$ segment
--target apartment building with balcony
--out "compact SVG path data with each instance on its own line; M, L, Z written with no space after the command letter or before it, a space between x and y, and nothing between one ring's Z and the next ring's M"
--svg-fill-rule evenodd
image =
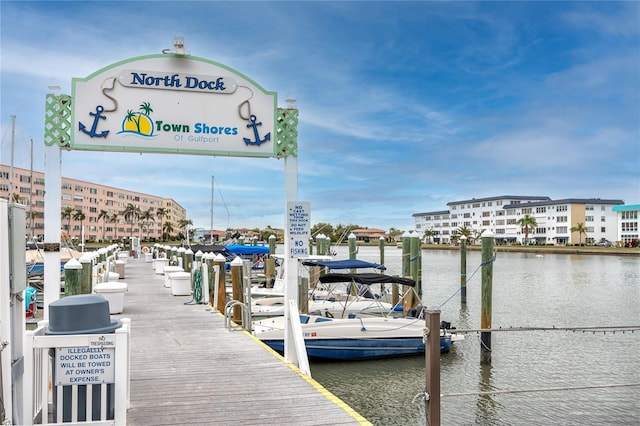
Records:
M85 241L114 241L133 236L139 237L143 240L161 240L163 224L169 223L174 231L169 234L174 235L180 232L179 223L186 218L186 209L172 199L70 178L61 177L61 229L72 239L81 239L83 227ZM27 216L27 235L42 241L44 237L44 199L45 173L13 167L13 179L10 178L11 166L0 165L0 197L13 200L26 206ZM139 209L140 213L150 212L150 218L127 221L123 213L130 203ZM166 215L159 217L157 213L160 208L164 209ZM72 211L71 215L63 217L64 210ZM85 218L80 220L76 215L79 210ZM13 199L10 193L10 185L13 185Z
M447 203L449 210L420 213L413 214L416 232L436 243L450 244L457 229L465 227L478 235L485 230L492 230L497 244L510 244L515 243L564 245L584 243L589 244L604 240L619 241L618 222L618 212L613 208L624 204L623 200L611 200L595 198L587 199L567 199L553 200L545 196L516 196L504 195L502 196L456 201ZM528 241L525 241L525 234L517 221L526 215L534 217L537 225L535 229L529 231ZM587 235L570 231L579 223L583 224Z

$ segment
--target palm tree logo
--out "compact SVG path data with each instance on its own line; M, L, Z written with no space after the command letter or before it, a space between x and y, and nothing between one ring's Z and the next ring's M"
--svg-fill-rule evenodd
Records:
M131 133L147 137L153 136L154 126L154 122L149 115L153 110L149 102L143 102L139 107L140 112L135 112L131 110L128 110L122 124L122 130L118 133Z

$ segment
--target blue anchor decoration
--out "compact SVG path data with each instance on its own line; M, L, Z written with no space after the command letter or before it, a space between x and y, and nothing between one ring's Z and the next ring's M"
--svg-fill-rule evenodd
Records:
M260 145L265 142L270 141L270 133L266 134L264 139L261 140L258 131L257 126L261 126L263 124L260 122L256 122L256 118L255 114L250 116L251 124L247 124L247 128L252 127L254 132L255 140L253 141L248 138L243 138L246 145Z
M95 117L90 131L87 131L85 126L83 123L79 123L79 130L83 132L91 137L105 137L109 134L109 129L97 134L96 130L98 125L98 122L101 118L106 120L106 116L100 114L104 111L104 106L98 105L95 113L91 112L88 114Z

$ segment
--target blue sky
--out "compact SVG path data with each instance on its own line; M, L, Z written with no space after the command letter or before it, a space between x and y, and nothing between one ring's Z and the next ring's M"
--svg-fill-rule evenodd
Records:
M244 74L268 90L278 92L278 106L286 106L285 99L294 97L300 112L298 170L299 201L310 201L312 223L350 224L387 229L413 229L413 213L446 210L446 202L499 195L542 195L554 198L614 198L633 204L640 203L640 3L636 2L206 2L41 2L1 1L1 163L10 164L11 115L17 116L15 166L29 168L31 138L34 142L34 169L44 171L44 101L50 85L60 85L62 93L71 94L71 78L81 78L115 62L172 48L174 36L183 36L189 54L222 63ZM209 228L211 219L211 176L216 182L213 207L215 228L285 226L284 164L283 160L70 151L62 153L62 176L173 198L186 208L195 226Z

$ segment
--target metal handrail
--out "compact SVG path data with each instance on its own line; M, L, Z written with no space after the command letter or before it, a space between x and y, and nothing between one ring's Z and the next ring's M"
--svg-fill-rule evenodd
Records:
M225 310L224 314L225 318L225 327L230 331L237 330L238 328L232 326L231 323L235 324L231 318L233 314L231 308L235 306L241 306L243 311L243 321L245 316L246 305L242 301L236 300L232 300L227 302L224 309ZM245 324L242 324L241 327L246 329ZM250 331L251 327L247 330Z

